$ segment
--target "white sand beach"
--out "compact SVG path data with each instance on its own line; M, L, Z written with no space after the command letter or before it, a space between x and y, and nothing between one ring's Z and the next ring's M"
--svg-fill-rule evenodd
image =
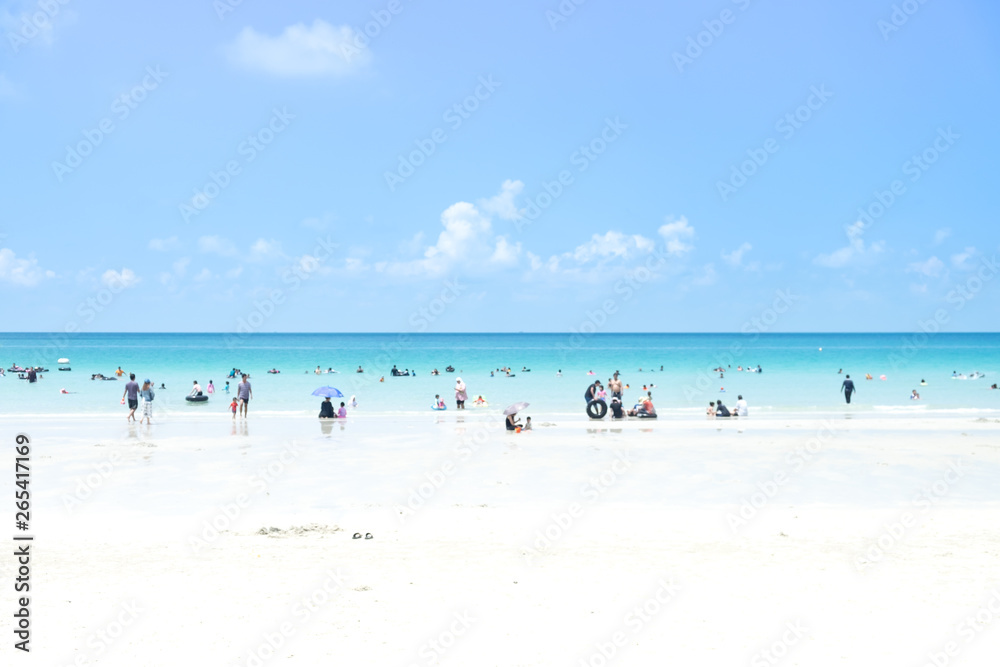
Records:
M1000 473L999 422L971 417L641 422L536 421L535 431L510 435L483 414L396 418L358 414L339 424L261 415L233 425L229 419L181 420L132 429L106 418L50 420L29 430L32 440L32 653L13 650L10 631L0 650L0 663L40 665L317 665L631 665L676 664L787 665L994 664L1000 641L1000 507L995 481ZM16 418L3 417L0 427L8 440L21 429ZM16 575L10 556L2 560L5 587ZM1 481L6 498L13 494L12 474Z

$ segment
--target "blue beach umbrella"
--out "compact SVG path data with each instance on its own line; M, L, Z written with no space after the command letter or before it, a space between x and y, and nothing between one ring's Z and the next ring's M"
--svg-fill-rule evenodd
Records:
M334 397L343 397L344 395L336 388L328 386L324 386L317 389L312 392L312 395L317 396L333 398Z

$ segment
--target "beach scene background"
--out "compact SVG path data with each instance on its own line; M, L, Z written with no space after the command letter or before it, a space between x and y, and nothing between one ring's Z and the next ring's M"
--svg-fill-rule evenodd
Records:
M428 413L436 393L454 410L454 382L460 376L472 399L481 394L496 413L515 401L530 401L534 415L584 416L583 392L596 379L605 384L616 369L630 387L623 396L630 405L649 389L661 418L683 419L701 416L710 401L721 399L730 406L742 394L757 415L791 414L800 416L843 415L845 406L839 385L849 373L859 389L850 406L852 415L975 414L992 415L1000 411L1000 391L989 388L1000 379L1000 333L885 334L315 334L251 334L240 337L224 334L20 334L0 333L0 355L5 367L46 364L50 371L36 384L19 381L14 373L0 379L0 402L11 410L27 414L118 414L124 381L91 381L94 372L113 378L117 367L168 388L157 392L156 404L189 410L170 416L227 414L229 401L223 390L228 378L234 395L237 381L226 377L234 367L251 374L254 413L306 415L317 411L320 400L309 395L316 387L332 386L359 401L359 414ZM195 379L205 388L211 379L217 392L204 406L182 404ZM392 366L417 372L413 377L391 377ZM71 372L58 372L57 358L70 358ZM985 374L977 379L951 379L956 370L960 375ZM919 401L909 400L913 388L922 396ZM713 368L728 368L722 379ZM497 369L511 367L513 378Z

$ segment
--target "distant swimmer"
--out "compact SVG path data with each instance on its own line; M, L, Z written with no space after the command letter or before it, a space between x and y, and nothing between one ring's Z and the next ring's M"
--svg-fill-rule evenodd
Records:
M561 369L557 371L556 376L557 377L562 377L562 373Z
M920 396L918 392L914 389L911 393L910 399L913 400L920 400Z
M843 369L841 368L842 369L838 370L838 374L842 374L843 373Z
M360 364L356 372L358 373L362 373L364 372L362 366L361 368Z
M853 381L850 379L850 375L848 374L842 384L841 390L845 395L847 405L851 403L851 398L852 394L856 391Z
M920 384L922 386L927 386L928 383L923 379L921 379Z

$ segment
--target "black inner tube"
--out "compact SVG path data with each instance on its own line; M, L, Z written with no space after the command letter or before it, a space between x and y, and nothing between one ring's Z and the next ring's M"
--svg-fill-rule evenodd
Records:
M603 419L606 415L608 411L608 407L605 401L601 400L591 400L587 405L586 409L588 416L592 419Z

